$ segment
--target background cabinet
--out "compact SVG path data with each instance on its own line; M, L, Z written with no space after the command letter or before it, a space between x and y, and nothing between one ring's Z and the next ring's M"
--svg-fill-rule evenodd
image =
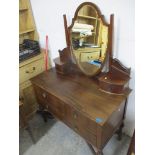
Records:
M37 40L39 39L38 36L36 29L34 20L31 7L30 2L29 0L19 0L19 42L22 43L23 41L23 39L28 39Z
M45 70L44 59L44 49L41 49L41 53L35 56L24 61L20 62L19 67L19 99L24 103L23 106L23 112L26 119L30 119L36 111L37 109L37 104L33 89L32 84L31 86L30 78L31 78L39 74ZM24 39L29 39L38 41L39 39L34 20L31 7L30 2L29 0L19 0L19 43L22 44ZM48 70L51 66L50 61L49 59Z

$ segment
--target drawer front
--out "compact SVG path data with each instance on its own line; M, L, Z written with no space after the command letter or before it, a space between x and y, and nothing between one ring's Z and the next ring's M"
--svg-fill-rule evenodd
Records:
M89 141L91 143L96 146L96 129L97 131L96 123L91 120L83 115L83 114L73 108L68 105L65 105L65 111L66 115L65 117L66 121L66 125L67 123L72 129L78 133L83 137Z
M114 132L118 129L119 125L121 125L123 118L124 110L125 106L125 102L123 102L120 106L112 115L109 119L104 125L102 129L102 144L105 144L109 139L110 138L111 138Z
M112 115L108 122L112 127L113 125L113 128L116 128L120 122L123 118L123 115L125 106L125 102L123 102L119 107Z
M35 97L34 90L30 82L31 81L27 81L23 83L22 83L19 88L20 88L19 92L19 96L20 100L24 103L23 108L24 113L26 118L27 119L31 118L36 111L37 109L37 102Z
M39 104L43 105L43 106L57 118L61 120L63 120L64 114L64 103L54 96L50 94L41 88L37 86L34 86L35 91L37 100Z
M92 52L94 51L90 52L81 52L81 60L80 58L81 62L87 62L93 60L98 60L100 55L100 53L101 52L97 51Z
M97 144L97 140L96 136L87 130L86 129L86 128L79 127L78 125L74 124L70 125L70 127L77 133L81 136L87 141L93 145L94 146L98 145Z
M44 60L42 59L40 59L31 63L21 67L19 70L20 77L19 82L21 83L26 81L40 73L44 71Z

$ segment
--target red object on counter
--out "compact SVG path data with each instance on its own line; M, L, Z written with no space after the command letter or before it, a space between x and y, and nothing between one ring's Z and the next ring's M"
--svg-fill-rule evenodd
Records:
M48 68L48 36L46 34L46 43L45 56L45 69L47 72Z

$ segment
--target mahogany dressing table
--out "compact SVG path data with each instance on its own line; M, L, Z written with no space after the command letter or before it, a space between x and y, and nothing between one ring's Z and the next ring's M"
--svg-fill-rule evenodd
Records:
M96 155L103 155L102 150L114 133L118 134L119 139L121 139L123 124L127 103L127 98L131 90L129 87L130 73L130 69L121 64L119 60L113 58L112 53L112 38L113 22L114 16L111 14L110 24L106 23L104 17L96 5L89 2L85 2L80 5L76 11L72 23L70 27L67 26L66 16L64 14L64 21L66 36L67 47L62 50L59 50L59 58L54 59L55 67L31 79L38 103L42 110L46 109L56 118L61 121L85 139L92 151ZM108 71L103 71L103 66L107 66Z

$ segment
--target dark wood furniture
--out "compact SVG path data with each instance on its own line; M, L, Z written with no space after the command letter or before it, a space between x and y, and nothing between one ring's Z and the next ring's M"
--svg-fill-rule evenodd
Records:
M127 103L128 94L132 91L129 87L130 73L130 69L121 64L119 60L113 58L112 53L112 39L113 25L114 15L111 15L110 24L108 24L104 21L104 17L99 10L95 4L87 2L80 5L75 13L72 24L68 28L67 23L66 17L64 14L64 22L66 35L66 39L67 47L62 50L59 50L59 58L54 59L55 67L31 79L38 103L39 103L40 109L44 110L45 109L51 113L58 119L64 123L84 138L95 155L103 155L102 150L114 133L118 133L119 140L121 139L122 129L124 125L123 121L124 121ZM100 67L101 68L94 73L96 74L84 74L88 71L82 71L81 68L75 59L75 57L72 49L71 36L71 30L76 19L78 15L78 11L85 6L86 4L86 8L93 7L97 11L97 15L94 17L84 15L79 17L92 19L98 20L104 25L108 26L108 41L107 48L105 52L106 56ZM106 61L108 67L107 72L101 72L104 66ZM86 68L90 69L90 63ZM87 49L86 53L92 52ZM98 150L95 151L92 146L93 146ZM102 35L99 36L102 38ZM100 42L98 45L100 46Z
M102 150L108 141L118 129L121 136L121 132L123 125L123 121L125 116L125 112L127 101L127 96L123 95L118 95L105 93L100 90L96 80L92 78L87 77L81 73L72 72L65 75L57 73L54 68L37 76L31 79L36 95L37 100L40 106L52 113L54 116L71 128L80 135L91 145L95 146L98 150L96 155L102 155Z
M67 26L67 22L66 15L63 16L64 20L64 25L66 37L66 41L67 47L62 50L59 50L59 58L54 59L55 65L56 68L59 73L63 74L67 74L69 68L71 64L75 64L76 63L77 68L81 71L86 75L90 77L96 77L97 80L99 84L99 87L104 91L108 93L122 94L127 95L131 92L131 89L129 88L129 84L131 68L128 68L123 65L118 59L114 58L113 57L113 32L114 18L114 14L111 14L110 19L110 23L106 22L104 15L102 15L100 9L93 3L89 2L85 2L80 5L75 12L75 13L74 17L70 26ZM93 68L96 66L93 66L88 63L83 63L86 65L81 65L77 59L75 55L76 50L73 49L72 40L72 36L73 38L72 32L74 25L76 22L81 20L81 17L85 19L94 19L98 21L98 26L97 26L100 31L95 33L96 39L99 42L95 43L102 49L103 48L104 54L105 52L105 57L103 57L103 61L101 61L101 65L99 69L95 70L95 72L94 73ZM99 33L102 31L105 31L105 26L107 31L109 32L105 33L107 36L107 40L106 51L104 51L105 49L101 46L103 46L103 41L105 41L105 37L103 32L102 33L104 37L102 39L102 35ZM85 51L86 54L88 53L93 55L92 51L96 49L97 48L90 48L90 50L86 48L78 48L81 50ZM92 17L90 16L81 16L81 10L85 10L82 12L86 12L91 15L92 13L97 12ZM106 70L106 72L101 72L103 68L107 63ZM87 20L83 22L87 24ZM90 9L91 7L91 11L87 11ZM86 55L86 58L90 56ZM90 73L91 71L92 70L92 74Z

